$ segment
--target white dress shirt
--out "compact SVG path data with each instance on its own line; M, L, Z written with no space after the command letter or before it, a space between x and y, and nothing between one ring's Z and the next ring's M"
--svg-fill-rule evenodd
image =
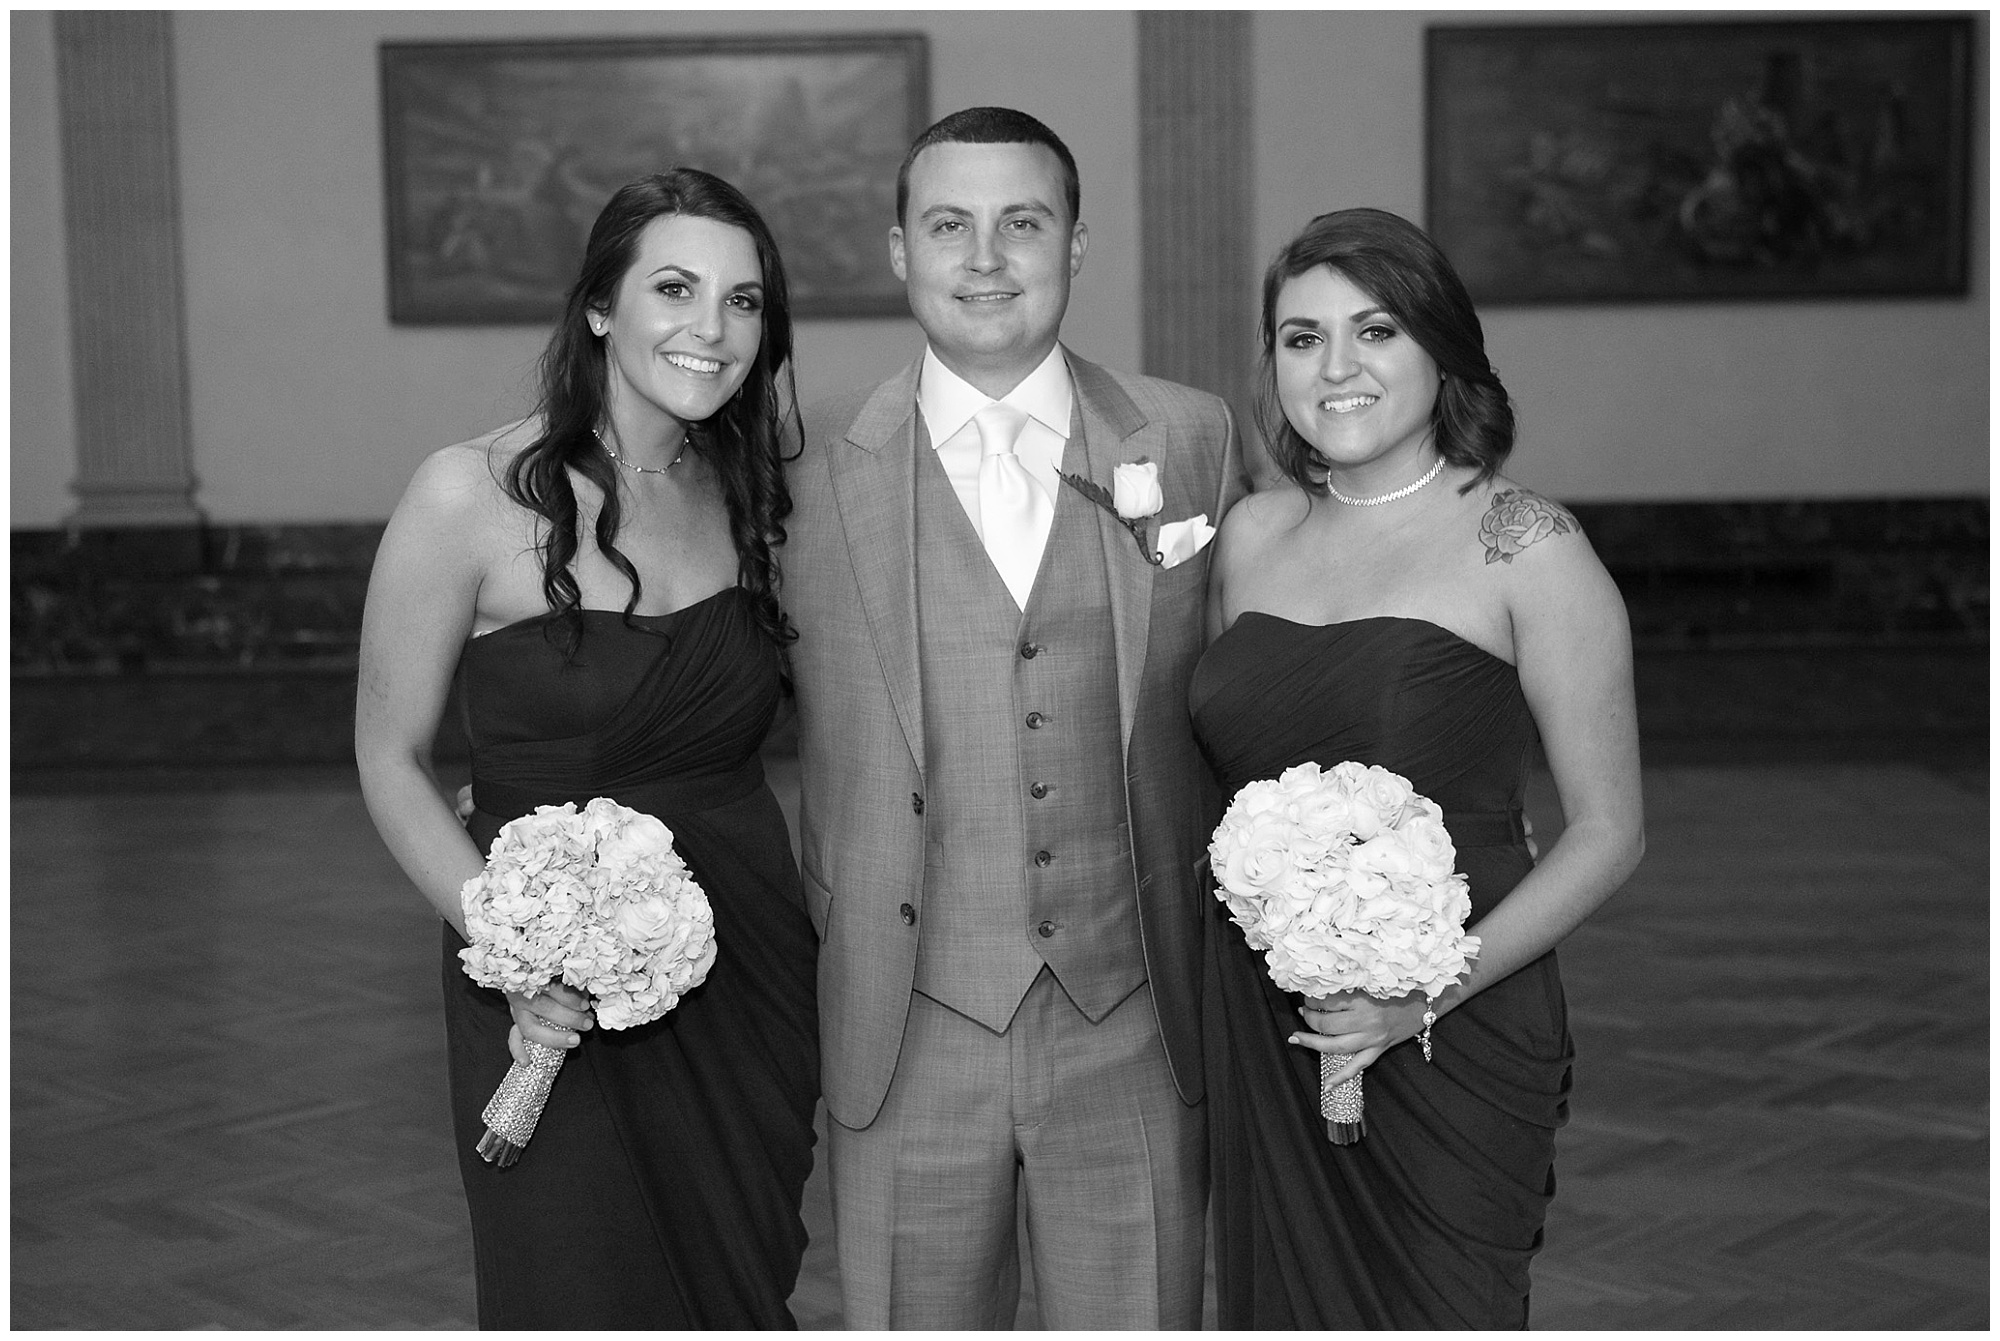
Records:
M995 401L952 372L927 348L920 373L917 401L934 449L976 533L981 531L979 495L982 444L973 416ZM1046 493L1053 508L1059 497L1059 471L1071 422L1073 391L1071 377L1059 344L1032 373L1000 400L1029 416L1016 441L1015 452L1032 481Z

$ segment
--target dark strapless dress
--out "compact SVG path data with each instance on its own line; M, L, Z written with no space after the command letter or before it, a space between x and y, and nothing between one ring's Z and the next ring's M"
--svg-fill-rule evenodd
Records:
M1436 1024L1432 1064L1413 1039L1390 1049L1365 1071L1366 1137L1350 1146L1331 1145L1319 1113L1318 1054L1284 1041L1303 1026L1295 998L1271 984L1264 963L1216 902L1208 925L1204 1017L1218 1304L1221 1328L1519 1328L1527 1325L1530 1265L1553 1191L1554 1132L1565 1120L1573 1052L1554 952L1476 994ZM1303 761L1376 763L1402 775L1443 808L1478 921L1532 868L1519 819L1536 732L1514 668L1438 625L1388 616L1317 627L1246 612L1207 650L1194 675L1190 703L1198 735L1228 794Z
M474 639L463 652L458 675L471 749L475 811L467 828L483 853L504 822L543 806L604 796L662 819L713 907L717 953L706 980L657 1022L624 1030L590 1029L568 1054L531 1142L513 1167L497 1169L475 1154L483 1109L509 1066L506 998L469 980L456 954L466 943L445 926L443 977L454 1129L474 1234L479 1325L489 1328L731 1328L796 1326L787 1306L807 1239L799 1208L811 1164L817 1096L816 941L806 914L783 813L764 779L758 751L779 703L779 661L743 592L732 587L672 614L625 623L619 612L585 611L575 657L567 662L547 636L549 616L520 622Z

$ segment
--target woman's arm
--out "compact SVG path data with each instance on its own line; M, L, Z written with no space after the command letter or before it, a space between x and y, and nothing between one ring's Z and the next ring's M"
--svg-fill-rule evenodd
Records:
M466 931L459 890L484 867L484 858L434 783L429 755L459 658L476 621L489 555L507 546L514 510L490 478L486 448L476 445L446 448L423 463L391 519L376 555L364 611L356 715L356 754L365 802L385 844L417 888L462 937ZM586 997L559 982L532 996L506 994L518 1033L546 1046L572 1048L593 1022ZM526 1060L515 1034L509 1044L516 1062Z
M1644 850L1640 773L1629 626L1621 596L1579 531L1547 537L1517 554L1503 580L1521 685L1537 725L1567 822L1561 836L1536 867L1470 930L1482 943L1467 979L1442 993L1431 1007L1439 1016L1557 946L1631 876ZM1317 1033L1303 1032L1294 1040L1319 1051L1356 1054L1343 1076L1366 1066L1387 1047L1420 1033L1425 1004L1421 994L1386 1002L1349 993L1331 1000L1331 1009L1303 1012Z
M1640 770L1629 624L1621 595L1579 531L1542 541L1517 554L1509 601L1519 677L1539 732L1565 818L1563 833L1534 870L1473 929L1483 939L1479 959L1463 991L1466 996L1530 963L1557 945L1620 887L1636 868L1644 849Z
M363 616L354 744L364 799L381 837L408 877L453 928L465 933L459 888L483 868L483 858L438 791L430 768L430 752L458 660L472 628L483 574L481 530L491 511L481 492L493 489L481 449L455 446L433 455L423 463L391 518L375 557Z

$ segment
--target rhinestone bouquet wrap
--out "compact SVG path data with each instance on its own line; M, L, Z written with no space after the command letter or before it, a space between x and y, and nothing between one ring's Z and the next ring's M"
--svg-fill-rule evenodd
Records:
M1273 780L1253 780L1236 793L1208 848L1220 898L1252 948L1263 951L1270 978L1282 990L1315 999L1356 990L1385 1000L1420 990L1432 1000L1464 973L1480 942L1462 930L1470 909L1468 883L1453 871L1456 853L1436 803L1416 793L1407 779L1381 767L1346 760L1325 771L1312 761L1294 766ZM1334 1088L1325 1082L1346 1060L1323 1053L1321 1108L1331 1142L1350 1145L1365 1134L1360 1076Z
M505 825L493 841L485 868L460 890L469 946L459 953L466 973L478 984L498 990L534 994L558 979L590 995L597 1024L616 1030L657 1020L704 979L715 957L712 909L673 846L673 834L661 820L598 797L579 810L574 803L542 807ZM523 1042L531 1064L514 1063L481 1116L488 1126L476 1149L489 1163L513 1165L531 1137L563 1060L563 1050Z

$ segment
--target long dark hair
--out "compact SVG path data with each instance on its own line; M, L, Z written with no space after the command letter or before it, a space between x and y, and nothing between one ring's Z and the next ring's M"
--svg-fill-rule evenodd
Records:
M1461 489L1463 493L1490 478L1514 447L1515 421L1512 404L1485 351L1482 328L1468 293L1446 256L1421 229L1393 213L1371 208L1354 208L1320 215L1278 253L1264 277L1256 420L1277 465L1295 482L1312 493L1326 492L1326 463L1285 417L1277 392L1275 372L1276 302L1284 283L1321 265L1338 271L1397 318L1445 376L1431 414L1435 448L1449 464L1476 467L1478 474Z
M784 442L803 440L791 363L793 341L787 281L775 240L756 208L731 184L698 168L676 167L626 184L611 197L592 226L580 271L539 364L541 433L511 461L502 483L509 496L545 521L539 548L545 598L556 616L550 628L573 651L581 628L579 587L571 568L579 547L577 501L568 473L572 469L595 484L604 498L593 529L596 546L632 586L623 614L629 619L640 598L640 574L615 543L622 519L616 467L598 447L593 433L604 412L608 372L604 342L589 329L588 313L611 308L618 284L635 261L640 233L653 219L669 216L700 217L741 228L752 236L763 272L762 336L755 362L738 392L708 420L688 425L688 447L715 469L723 488L739 570L739 583L752 597L760 626L780 647L797 638L779 604L775 548L783 544L791 502L783 474Z

